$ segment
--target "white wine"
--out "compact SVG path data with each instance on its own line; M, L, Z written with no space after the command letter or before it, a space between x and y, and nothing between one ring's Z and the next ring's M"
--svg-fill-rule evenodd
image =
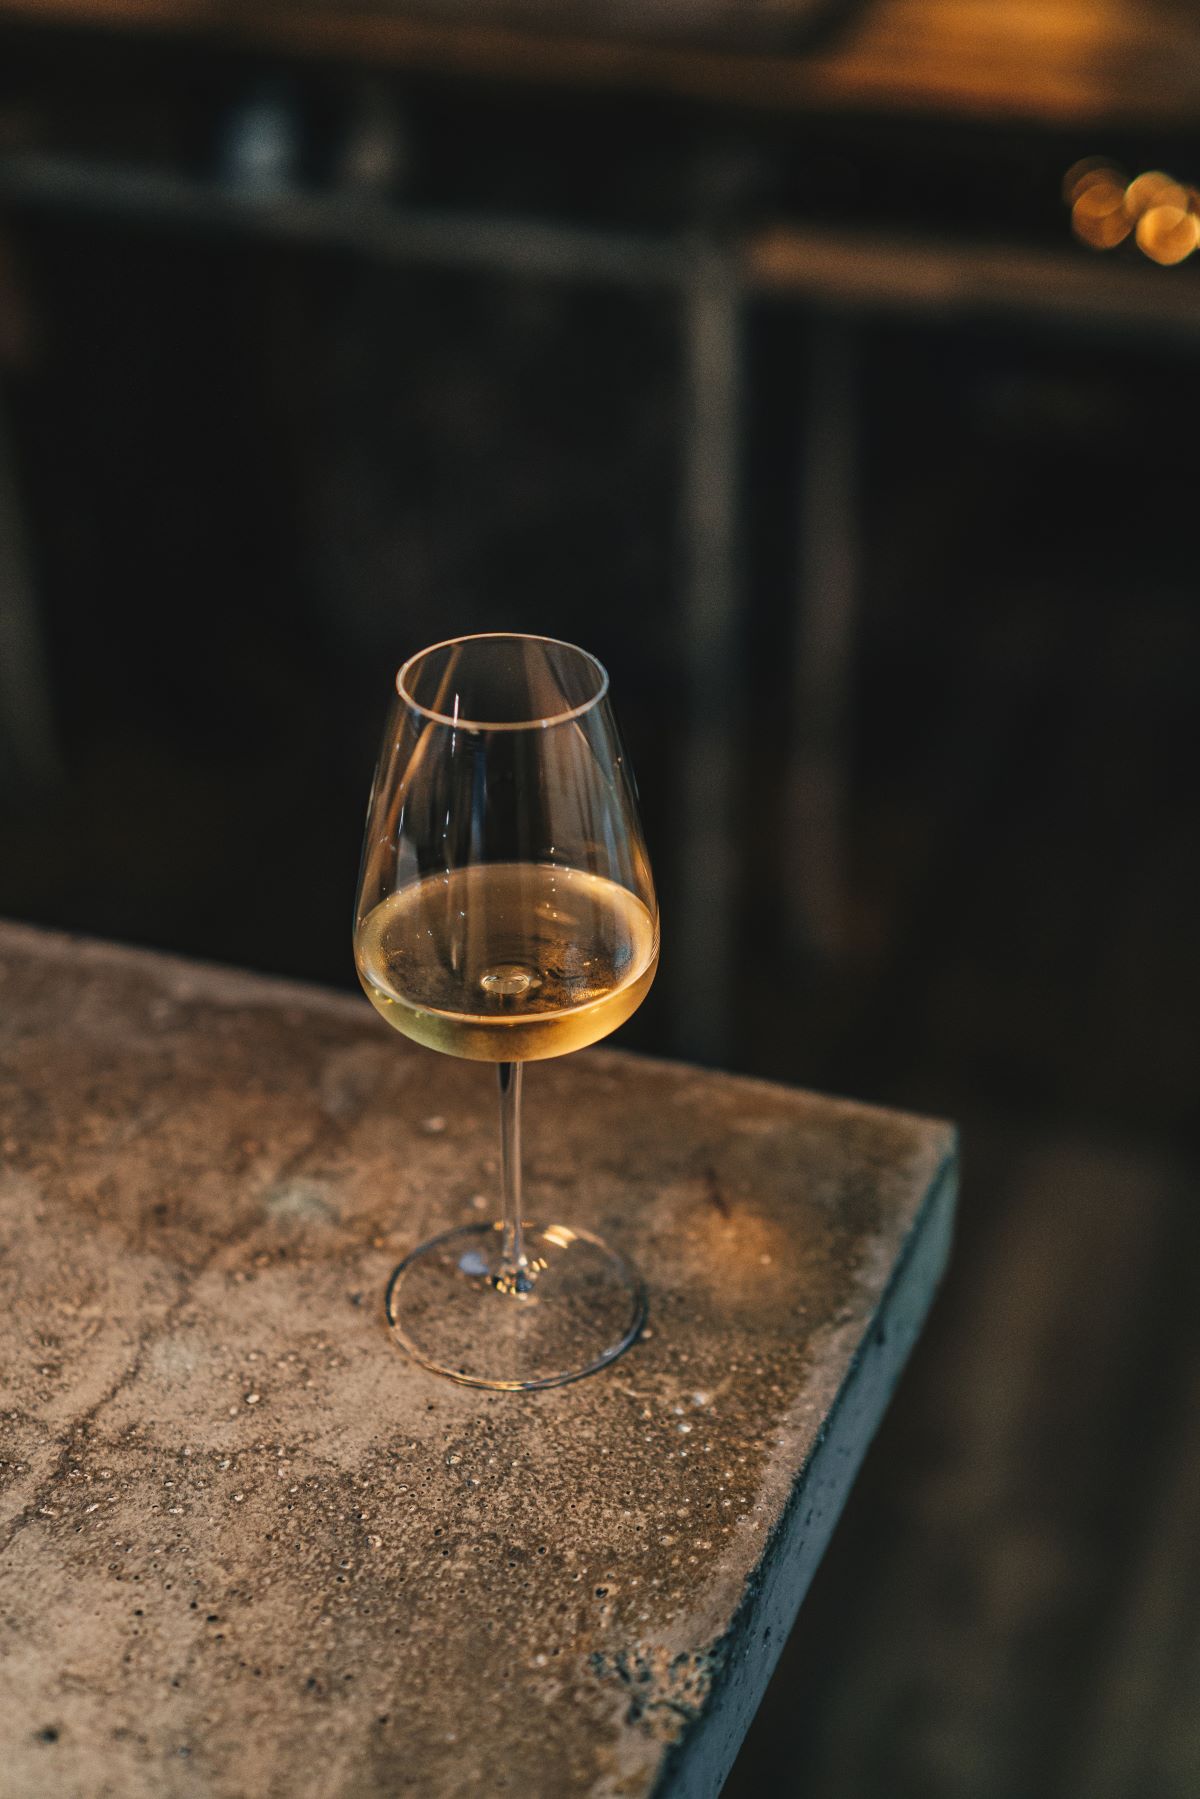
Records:
M362 986L380 1014L399 1031L429 1047L462 1057L495 1062L549 1058L581 1048L609 1034L634 1012L652 983L658 960L658 924L643 902L618 883L580 870L537 863L479 863L417 881L389 896L363 919L356 935L356 958Z

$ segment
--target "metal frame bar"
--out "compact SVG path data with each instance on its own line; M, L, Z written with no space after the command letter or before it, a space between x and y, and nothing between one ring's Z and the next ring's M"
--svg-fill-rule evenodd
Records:
M26 152L0 157L0 195L27 204L118 213L127 217L243 232L253 236L354 252L379 261L454 270L485 270L535 278L608 283L633 287L679 287L687 277L687 252L655 238L593 230L531 218L503 218L442 210L401 207L351 189L312 194L300 189L271 193L123 164L104 165L65 156Z
M786 883L794 903L788 921L793 949L830 960L845 946L844 924L849 708L859 595L857 542L858 434L855 330L852 323L822 308L809 321L808 374L798 497L797 598L793 674L795 724L792 731L786 827Z
M737 901L737 818L742 694L738 504L744 293L733 258L716 247L698 247L683 298L689 410L686 430L684 524L686 609L683 650L688 671L688 722L683 749L683 907L678 930L674 1014L679 1045L691 1058L718 1059L727 1045Z

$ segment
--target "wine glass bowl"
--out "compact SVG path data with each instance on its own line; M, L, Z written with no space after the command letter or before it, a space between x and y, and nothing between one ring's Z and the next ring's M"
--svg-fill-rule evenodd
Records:
M601 1367L631 1343L643 1319L642 1285L622 1258L591 1234L566 1224L530 1225L520 1215L520 1110L522 1064L581 1048L609 1034L635 1010L655 977L659 939L657 903L632 780L609 705L607 673L588 653L553 639L491 633L442 643L410 659L399 672L368 811L355 924L356 963L366 994L387 1023L431 1049L500 1065L503 1219L457 1228L420 1247L394 1272L388 1294L388 1316L399 1340L424 1364L470 1384L506 1387L551 1386Z

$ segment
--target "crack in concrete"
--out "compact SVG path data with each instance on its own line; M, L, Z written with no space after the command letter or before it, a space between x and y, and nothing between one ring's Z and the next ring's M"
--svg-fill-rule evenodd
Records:
M223 1253L250 1239L262 1221L256 1216L247 1218L241 1229L213 1242L208 1252L193 1269L181 1271L179 1292L158 1321L140 1334L131 1361L86 1411L70 1422L53 1465L39 1482L31 1498L12 1519L0 1539L0 1558L4 1558L22 1532L37 1518L62 1481L72 1460L93 1438L90 1431L104 1411L138 1378L151 1345L169 1332L188 1303L196 1286ZM343 1138L365 1112L365 1105L350 1119L323 1118L311 1134L275 1168L261 1191L266 1191L297 1172L308 1158ZM29 1415L29 1423L40 1423L35 1415Z

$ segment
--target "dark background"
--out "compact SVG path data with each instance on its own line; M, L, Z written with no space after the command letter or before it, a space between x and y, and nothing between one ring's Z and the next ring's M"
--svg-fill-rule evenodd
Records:
M1130 244L1106 259L1073 244L1059 186L1068 164L1091 152L1200 181L1199 105L1071 107L916 103L907 91L798 107L666 94L373 62L55 24L28 7L0 16L0 444L14 609L3 640L23 685L0 718L0 912L16 917L345 985L358 843L376 741L395 665L427 641L480 628L541 631L583 642L606 662L640 780L664 909L664 976L624 1038L632 1045L958 1118L964 1137L962 1225L953 1271L726 1790L828 1799L1143 1799L1200 1791L1200 1599L1195 1085L1200 859L1195 830L1199 363L1178 295L1200 296L1200 267L1151 268ZM249 119L286 122L285 192L336 191L364 118L384 134L384 197L500 218L518 215L725 245L779 222L974 250L1002 244L1141 280L1135 322L1024 313L764 297L748 306L739 477L742 522L734 824L724 844L737 881L727 944L731 1002L715 1036L690 1041L678 998L706 969L672 964L672 922L690 903L681 791L696 724L685 635L680 445L689 427L678 314L671 296L494 274L399 269L341 248L30 190L17 176L26 151L163 172L218 190L233 179ZM853 435L854 630L835 757L841 809L807 840L793 785L806 731L795 673L804 620L821 596L801 586L814 358L832 316L851 354L841 398ZM811 929L795 866L837 862L836 930Z

